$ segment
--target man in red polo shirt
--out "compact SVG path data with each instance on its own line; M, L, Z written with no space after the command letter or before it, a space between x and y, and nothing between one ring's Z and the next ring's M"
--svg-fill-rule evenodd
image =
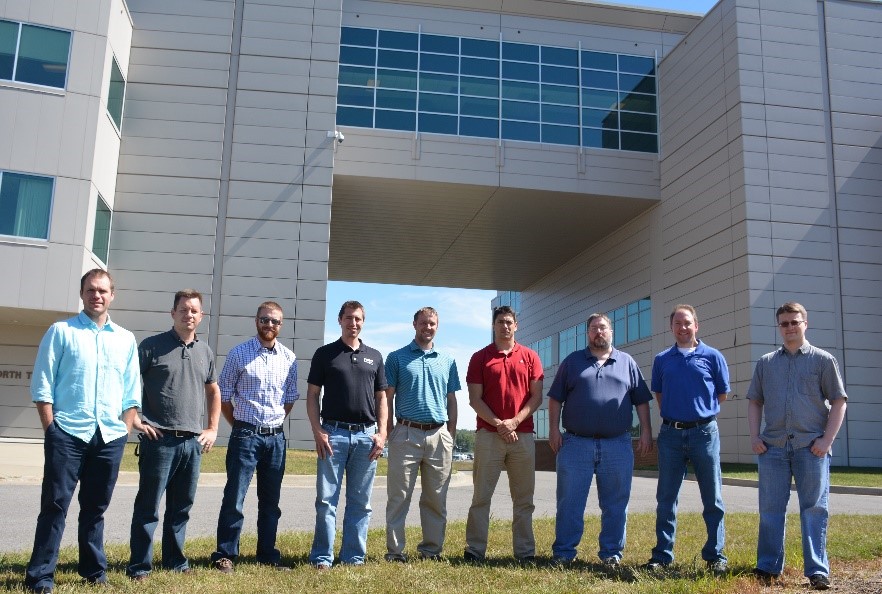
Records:
M477 426L473 475L474 494L467 521L464 560L474 562L482 561L486 553L491 499L502 470L506 469L513 505L513 545L515 558L522 562L531 563L535 561L535 541L532 527L533 501L535 482L535 453L532 414L542 403L543 367L537 352L515 342L517 326L516 314L509 306L501 306L493 310L493 328L494 342L472 356L468 367L467 380L470 404L477 414Z

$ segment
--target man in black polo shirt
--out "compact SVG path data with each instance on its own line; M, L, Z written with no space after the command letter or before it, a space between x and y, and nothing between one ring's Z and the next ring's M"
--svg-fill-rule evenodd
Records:
M368 525L371 513L370 500L376 469L376 461L381 455L386 440L387 411L385 390L387 386L382 356L378 351L363 344L359 337L365 319L363 306L358 301L347 301L341 307L338 318L342 333L339 340L321 347L314 353L308 378L307 411L317 450L316 513L315 533L309 560L318 569L330 569L334 559L333 547L336 529L336 509L345 472L347 492L340 562L358 566L365 563ZM324 398L320 399L324 386Z
M192 288L176 292L172 311L173 329L146 339L139 345L140 368L143 381L143 401L142 418L135 417L134 428L140 432L139 460L140 480L132 517L130 542L131 556L126 572L134 581L146 580L152 568L154 531L158 523L158 510L162 493L166 492L166 508L163 521L162 552L162 568L183 573L191 571L183 551L189 512L193 506L203 453L210 451L216 439L221 406L213 353L210 347L196 337L196 329L203 317L201 294ZM207 427L202 428L202 397L207 403Z

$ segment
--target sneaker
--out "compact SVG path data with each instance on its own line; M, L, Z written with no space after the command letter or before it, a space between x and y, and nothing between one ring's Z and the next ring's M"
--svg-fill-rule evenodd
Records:
M652 572L661 571L668 567L669 564L663 562L653 558L648 561L648 562L641 566L641 569Z
M716 577L720 577L725 576L728 572L728 564L726 560L722 559L718 559L713 561L707 561L706 566L708 570Z
M134 582L143 582L147 581L149 577L149 573L142 573L138 574L129 576L130 580Z
M425 561L442 561L442 557L441 554L427 554L420 551L419 559Z
M272 568L278 571L283 572L291 571L291 567L283 564L280 562L273 562L271 563L261 563L261 565L267 566Z
M331 565L326 563L316 563L312 565L315 570L318 571L327 571L331 569Z
M552 557L550 564L552 567L563 568L571 566L574 563L575 559L568 559L560 557Z
M390 562L407 563L408 559L407 559L406 555L402 554L392 553L387 553L384 557L385 561Z
M754 577L762 584L765 586L769 586L776 580L778 576L769 572L767 572L758 568L754 568L753 573Z
M830 582L829 578L825 575L821 574L814 574L809 578L810 586L811 590L828 590L830 587Z
M607 567L612 568L616 568L620 567L621 563L620 559L616 555L611 557L601 559L601 564Z
M468 563L482 563L484 558L481 558L467 550L463 554L463 560Z
M232 560L226 557L222 557L214 561L213 564L214 568L223 573L230 573L234 572L234 565Z

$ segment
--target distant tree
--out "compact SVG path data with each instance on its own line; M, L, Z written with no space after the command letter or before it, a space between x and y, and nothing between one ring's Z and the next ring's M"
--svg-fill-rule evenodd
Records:
M475 431L473 430L458 429L456 433L455 446L455 450L466 452L473 452L475 443Z

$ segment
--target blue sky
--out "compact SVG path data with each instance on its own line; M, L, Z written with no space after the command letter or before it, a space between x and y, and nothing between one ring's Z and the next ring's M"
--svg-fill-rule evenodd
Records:
M431 306L439 311L439 328L435 343L437 349L445 351L456 359L463 388L458 394L459 426L468 429L475 429L475 414L469 406L465 382L466 368L471 354L489 343L491 334L490 301L495 295L495 291L339 282L328 282L325 327L325 342L336 340L341 334L336 318L340 305L347 300L359 300L366 308L366 322L361 336L365 343L377 349L384 355L409 343L414 337L412 318L414 312L424 306ZM708 0L634 0L629 2L613 2L609 3L672 9L705 14L717 2Z

